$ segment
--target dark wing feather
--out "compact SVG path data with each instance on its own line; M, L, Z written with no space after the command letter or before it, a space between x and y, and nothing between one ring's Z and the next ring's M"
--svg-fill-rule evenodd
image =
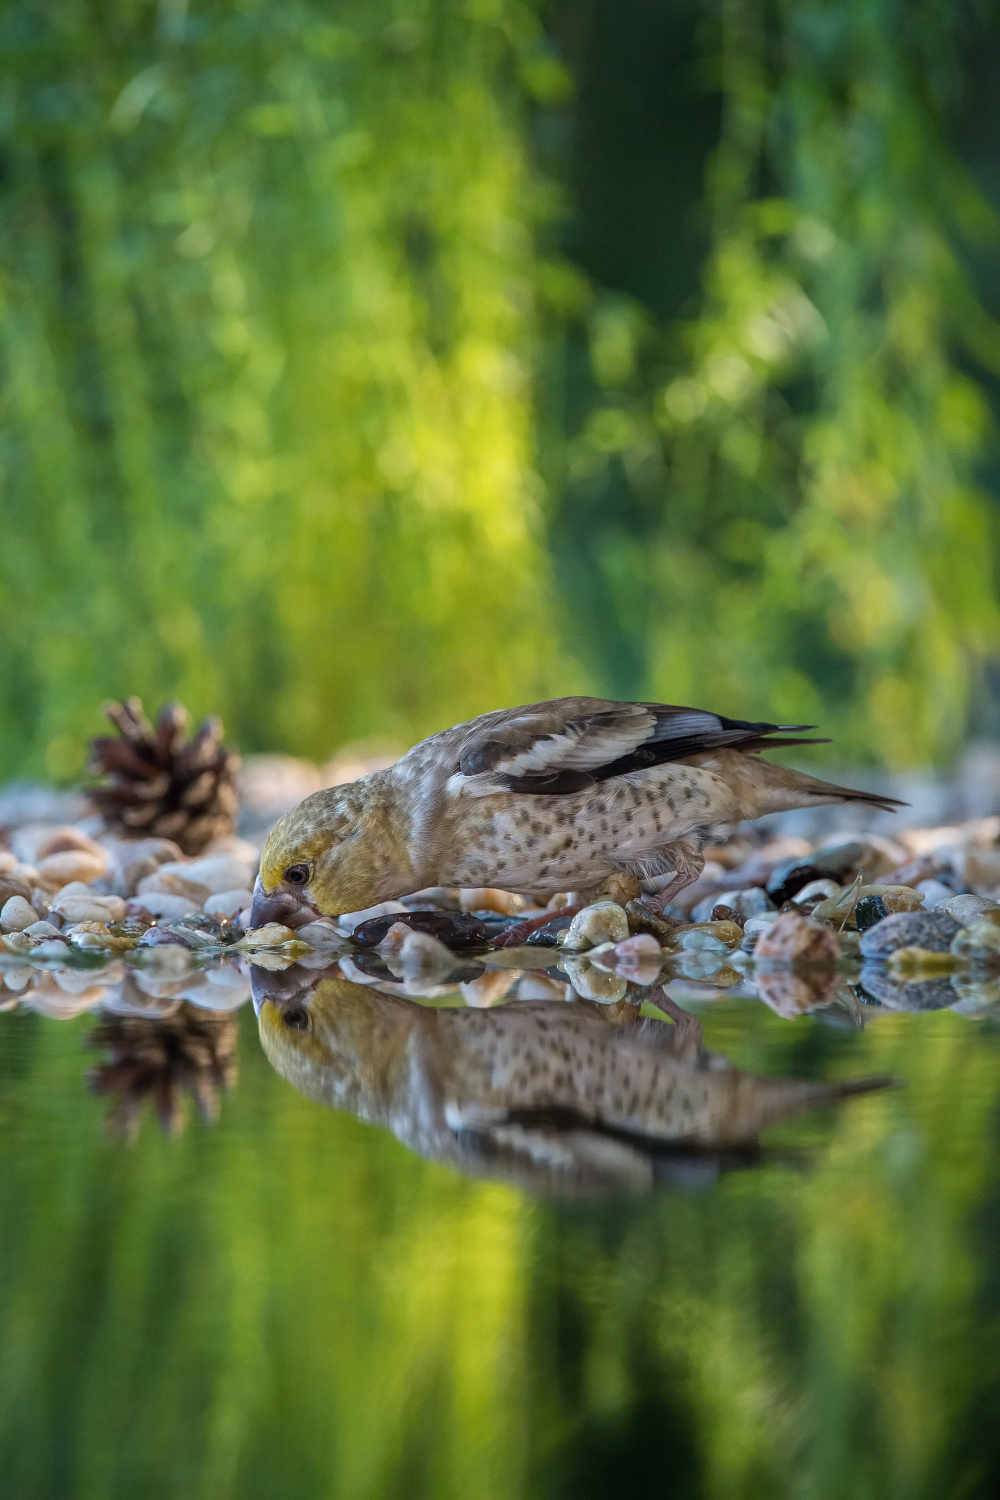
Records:
M647 703L611 703L605 700L569 699L535 705L492 718L488 728L470 736L461 748L458 765L470 792L506 791L550 795L573 793L599 781L725 747L748 751L817 741L801 738L798 732L814 726L781 726L763 722L740 721L685 707Z

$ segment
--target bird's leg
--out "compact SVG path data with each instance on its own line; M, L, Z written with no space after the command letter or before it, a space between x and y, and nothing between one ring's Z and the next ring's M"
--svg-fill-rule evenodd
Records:
M499 937L492 942L494 949L521 946L533 931L547 925L558 918L576 915L583 907L583 903L563 906L553 910L548 910L534 917L524 919L503 931Z
M642 894L638 879L629 871L613 872L595 888L575 893L580 898L577 902L544 912L535 917L526 919L505 930L494 943L494 948L520 946L533 931L560 917L574 916L587 905L597 901L613 901L623 906L627 901L637 899Z
M653 911L661 915L666 905L680 892L699 878L704 867L704 855L690 839L679 839L664 847L663 854L672 860L675 872L672 878L665 887L646 899L645 904Z

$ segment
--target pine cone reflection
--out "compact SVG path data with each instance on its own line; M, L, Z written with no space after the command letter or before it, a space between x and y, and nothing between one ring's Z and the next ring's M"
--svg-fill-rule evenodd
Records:
M210 1122L218 1118L221 1092L232 1087L236 1079L237 1018L233 1013L217 1014L183 1002L167 1017L106 1014L85 1040L86 1046L110 1052L110 1059L91 1069L87 1079L94 1093L117 1096L107 1119L108 1134L114 1139L133 1141L138 1134L145 1100L151 1098L161 1125L171 1136L181 1133L185 1122L184 1095L192 1097L203 1120Z

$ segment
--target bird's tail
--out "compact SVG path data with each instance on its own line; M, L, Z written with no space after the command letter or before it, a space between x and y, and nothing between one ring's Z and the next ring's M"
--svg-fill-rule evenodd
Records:
M864 803L888 812L907 804L882 794L857 790L826 782L800 771L744 754L735 770L741 779L750 783L759 808L755 816L824 804L851 802Z

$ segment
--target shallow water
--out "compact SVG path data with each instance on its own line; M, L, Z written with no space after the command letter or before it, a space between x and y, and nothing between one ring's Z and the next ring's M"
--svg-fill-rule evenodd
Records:
M550 1050L565 1045L565 1016L596 1017L577 1083L589 1097L630 1048L666 1057L671 1078L732 1078L662 1019L639 1022L581 1002L511 1000L497 1011L433 1010L318 970L258 972L256 1002L209 1014L173 995L104 994L106 1008L57 1021L82 1000L50 981L0 1018L0 1460L5 1492L20 1497L161 1497L619 1496L970 1496L996 1492L1000 1203L997 1157L1000 1031L989 1017L840 1004L789 1021L753 998L684 999L703 1024L705 1048L750 1073L751 1116L768 1078L825 1080L887 1075L906 1084L792 1118L737 1145L638 1144L635 1130L606 1129L611 1095L590 1120L521 1107L516 1136L467 1113L489 1034L491 1078L520 1046L537 1062L539 1036L525 1040L525 1017L544 1016ZM162 1095L163 1057L179 1057L185 1032L209 1074L235 1034L235 1079L219 1066L215 1124ZM96 1094L84 1076L114 1054L83 1046L98 1027L134 1070L101 1075L119 1090ZM397 1026L420 1038L420 1064L388 1086ZM130 1090L137 1107L132 1144L120 1103ZM350 1109L315 1102L324 1089Z

